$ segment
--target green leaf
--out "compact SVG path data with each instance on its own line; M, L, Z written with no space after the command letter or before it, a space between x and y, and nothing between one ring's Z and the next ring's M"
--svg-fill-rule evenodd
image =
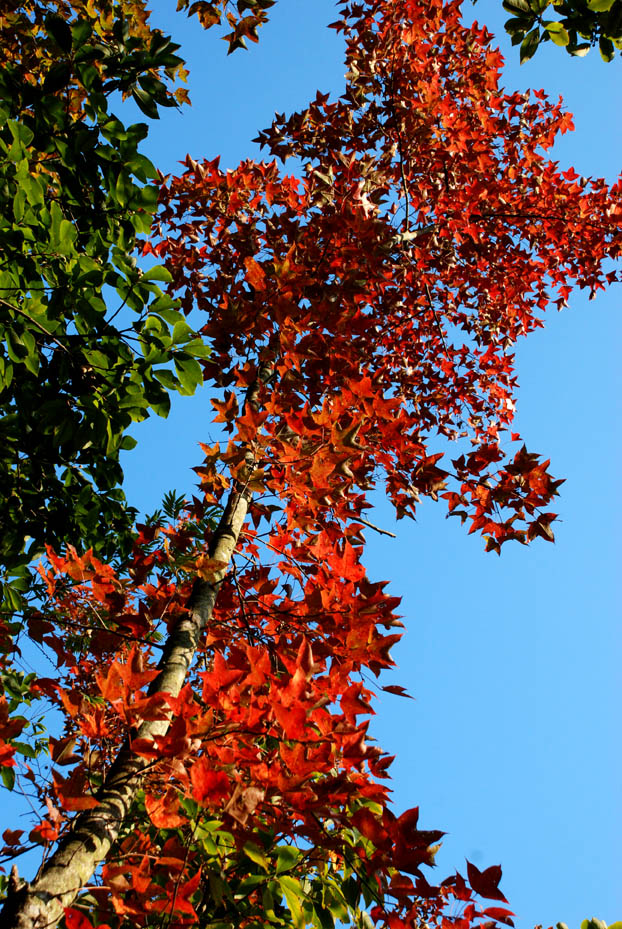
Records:
M29 146L33 140L34 134L30 128L14 120L8 120L8 126L15 142L21 143L25 147Z
M97 349L90 349L82 352L87 362L100 372L108 370L110 366L109 357Z
M59 234L60 244L63 249L66 253L71 250L73 244L77 237L77 231L74 225L69 220L63 219L60 224Z
M175 324L172 335L173 344L177 345L180 343L185 343L189 341L189 339L195 335L194 330L187 324L185 320L181 320Z
M183 314L177 310L165 308L159 309L155 308L156 304L160 302L159 298L158 300L153 302L150 306L150 312L155 313L170 325L174 326L178 322L184 319Z
M600 13L609 11L613 6L616 0L587 0L587 5L590 10L596 13Z
M599 37L599 48L602 59L606 62L611 61L615 55L615 48L613 42L608 38L602 35Z
M301 901L303 894L302 888L300 882L295 878L288 876L283 876L279 878L279 883L284 897L291 913L293 922L296 929L304 929L305 921L302 910Z
M324 903L330 910L337 921L344 922L348 920L348 907L343 895L337 886L333 884L326 887Z
M29 758L33 758L37 757L37 753L33 747L26 743L18 741L12 741L11 743L16 750L22 755Z
M114 192L116 200L121 207L127 206L129 200L130 192L133 186L124 171L120 171L118 175Z
M528 33L521 43L520 48L520 62L521 64L532 58L540 42L540 35L539 30L537 27Z
M335 920L331 912L320 904L316 902L313 906L313 914L315 923L323 929L334 929L335 925ZM369 928L373 929L373 926Z
M138 189L138 198L140 207L149 213L155 213L159 195L159 191L157 187L153 185L147 185Z
M178 377L183 389L180 392L185 395L193 395L196 389L203 381L203 376L201 367L195 359L191 358L180 359L176 356L174 360L175 367Z
M157 399L150 401L150 406L156 414L162 418L167 418L169 414L171 403L169 395L163 391Z
M161 318L158 316L149 314L144 321L142 329L147 337L153 334L164 335L168 335L167 329Z
M40 361L38 352L34 352L30 353L24 358L24 364L27 370L36 376L39 371Z
M237 886L235 896L236 899L241 899L246 898L258 887L266 883L266 879L265 875L259 874L252 874L242 879Z
M250 860L259 865L266 871L268 871L270 863L265 853L255 843L248 841L243 847L244 852Z
M10 791L14 790L15 780L15 773L13 768L9 767L2 767L0 770L0 774L3 783L6 788Z
M51 35L62 50L67 53L71 51L72 45L72 32L67 22L60 16L53 14L49 14L45 19L45 26L49 35Z
M157 107L152 98L151 95L139 87L135 87L132 92L132 96L134 100L143 113L149 117L155 119L159 119L159 115Z
M24 343L22 337L16 331L9 327L5 333L7 352L12 361L16 363L22 363L29 352Z
M136 153L127 163L127 168L137 177L143 181L157 178L157 170L151 161L141 153ZM154 187L156 194L156 199L158 188Z
M169 270L162 265L156 265L143 273L142 280L147 281L167 282L172 282L173 278Z
M85 19L79 20L71 25L71 30L74 48L79 49L85 47L88 39L89 39L92 33L92 27L89 21Z
M12 586L5 584L3 586L3 601L11 612L16 612L22 608L22 598L19 592Z
M29 173L24 176L20 177L20 185L24 192L28 201L31 206L42 206L44 202L44 179L32 177Z
M173 373L170 369L158 369L153 371L153 376L168 390L179 390L179 382Z
M294 846L277 846L276 850L277 854L277 860L276 873L281 874L282 872L291 870L299 862L302 857L302 852Z
M63 213L55 199L50 205L51 233L52 242L57 246L60 242L60 232L61 224L64 220Z
M583 43L576 45L570 43L566 48L567 52L572 55L576 57L585 57L590 50L591 46L589 43Z
M151 313L157 313L166 319L165 312L172 310L179 312L175 309L179 306L179 301L172 298L165 294L159 297L151 303L149 308Z
M202 339L196 337L184 345L184 351L190 355L197 358L207 359L210 357L211 353L210 347L204 343Z
M570 39L569 34L562 24L561 22L553 22L544 24L544 28L550 36L553 43L559 46L568 46Z
M13 214L16 222L20 223L24 216L26 199L26 195L24 189L19 187L13 199Z
M513 17L505 22L504 27L505 31L511 36L523 36L528 31L532 24L533 20L525 20L521 18Z
M13 378L13 364L0 356L0 389L5 389L9 387Z
M42 89L44 94L52 94L64 88L69 82L71 78L71 67L69 63L65 61L60 61L52 65L44 80Z

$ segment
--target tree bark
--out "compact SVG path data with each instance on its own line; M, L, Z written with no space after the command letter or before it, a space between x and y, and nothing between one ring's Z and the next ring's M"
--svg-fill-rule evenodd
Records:
M61 839L57 849L33 881L18 888L15 879L0 914L0 925L5 929L53 929L84 886L88 883L116 840L142 782L149 761L133 753L129 740L121 749L96 797L99 805L74 817L67 835ZM151 694L163 692L176 697L183 686L203 631L211 618L221 584L226 574L247 514L252 494L243 486L234 484L209 548L210 557L224 564L209 581L197 581L191 598L189 615L179 622L168 638L159 666L159 673L148 690ZM262 363L257 378L248 390L245 403L257 409L259 389L272 377L273 365ZM165 719L143 722L136 738L153 739L165 735L171 723L171 714ZM249 473L255 465L254 458L249 454Z

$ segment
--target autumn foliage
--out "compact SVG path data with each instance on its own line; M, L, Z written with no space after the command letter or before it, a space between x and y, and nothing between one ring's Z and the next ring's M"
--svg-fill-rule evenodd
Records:
M363 559L372 491L383 486L399 517L413 516L421 498L439 499L496 553L508 541L552 540L552 502L560 483L513 431L513 344L539 326L549 303L563 307L574 285L596 292L615 277L606 262L620 252L621 190L559 169L546 155L557 133L572 129L570 116L543 95L508 94L499 87L500 59L484 29L463 26L458 2L369 0L343 4L334 27L347 38L347 92L336 101L319 94L306 111L276 120L258 139L274 161L244 163L232 171L187 157L182 175L163 179L158 216L142 253L155 256L171 273L170 290L212 351L202 365L225 441L203 446L197 494L137 528L131 555L108 565L89 552L50 550L40 569L46 600L26 616L29 637L52 654L57 672L31 681L31 695L48 700L64 717L63 733L50 741L52 776L47 782L22 763L22 774L38 794L43 816L28 835L5 831L5 861L30 844L40 844L53 868L52 846L94 826L122 758L131 760L133 792L104 861L64 906L67 928L168 925L334 927L338 922L401 927L512 923L496 865L433 881L431 867L443 832L419 829L417 808L398 814L389 804L389 758L367 737L377 679L392 663L390 650L400 637L399 601L366 575ZM200 613L198 642L184 646L185 680L176 693L161 687L175 632ZM20 723L9 717L1 703L2 764L16 766L13 742ZM295 155L303 178L284 174L276 160ZM155 333L168 319L154 308L150 325ZM232 557L219 556L225 536L232 538Z

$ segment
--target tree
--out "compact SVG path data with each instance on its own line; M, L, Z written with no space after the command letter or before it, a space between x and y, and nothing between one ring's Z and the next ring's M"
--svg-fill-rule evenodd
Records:
M8 3L0 16L0 37L4 54L0 75L0 228L4 258L0 270L0 415L1 419L0 486L0 568L5 610L19 609L22 595L30 589L28 566L47 544L83 544L108 557L128 549L133 515L123 496L119 451L134 445L127 428L151 412L167 416L171 390L191 395L201 382L200 359L207 349L158 286L168 277L161 267L143 271L136 262L138 236L148 233L157 198L156 169L139 149L148 129L144 122L126 127L110 109L114 95L131 96L147 118L158 119L159 108L187 103L183 62L170 38L150 26L144 0L29 1ZM270 0L257 0L255 15L229 16L233 31L226 37L232 50L265 19ZM194 4L205 28L221 23L227 4Z
M26 840L46 846L45 866L29 887L9 886L4 914L19 928L64 920L69 928L95 924L305 925L447 925L510 920L509 910L476 900L503 901L496 866L431 885L421 869L433 863L440 832L418 829L417 811L394 814L383 782L390 760L366 741L374 678L390 665L398 603L367 578L362 562L370 490L382 480L399 516L414 515L419 496L441 497L496 552L507 540L552 539L550 503L560 486L537 455L512 447L513 344L538 326L552 294L562 307L575 283L595 291L615 277L602 264L620 251L620 190L561 171L545 157L556 133L568 129L570 118L543 96L506 95L498 88L499 55L488 46L485 31L462 27L458 4L371 2L343 6L336 27L347 37L348 92L336 102L320 95L305 112L278 118L259 138L273 157L297 156L306 180L284 176L275 163L244 163L232 171L187 157L185 173L162 184L158 218L143 252L156 255L170 273L169 297L205 316L200 332L211 351L202 372L218 393L213 405L229 441L204 448L199 494L187 501L170 496L162 513L138 527L132 550L110 565L91 551L49 551L42 573L47 599L24 613L30 636L55 654L57 675L28 682L27 699L48 699L64 714L65 730L52 742L52 782L27 772L45 813ZM5 704L5 764L16 766L16 708ZM24 849L18 831L6 830L8 858ZM446 439L461 445L451 463L445 462Z
M28 588L28 564L50 544L85 544L110 557L116 549L126 550L133 517L123 498L119 449L132 447L126 428L153 410L165 416L169 402L166 387L191 393L197 382L186 376L181 383L157 367L164 360L185 359L203 347L186 326L185 336L174 343L170 324L155 332L144 323L152 307L173 316L173 302L160 291L161 269L142 274L135 258L137 236L148 232L157 198L156 170L138 148L148 129L144 123L127 127L109 110L113 93L131 94L148 116L157 118L159 106L176 105L187 93L175 83L185 72L171 40L149 29L142 3L42 3L8 4L0 20L2 43L6 56L0 74L0 128L3 266L0 271L1 382L2 432L0 512L4 529L0 550L5 609L19 609L21 592ZM116 304L106 294L115 292Z
M564 47L570 55L584 57L593 46L598 45L601 56L606 63L614 59L616 49L622 49L622 0L504 0L503 7L512 15L505 25L505 29L512 38L512 44L519 44L521 63L531 58L543 42L551 41L556 45ZM557 15L557 19L549 19L547 11L552 5Z

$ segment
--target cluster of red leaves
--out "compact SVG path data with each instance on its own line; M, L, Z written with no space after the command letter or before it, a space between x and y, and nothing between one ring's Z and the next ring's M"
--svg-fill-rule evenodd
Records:
M496 881L471 881L473 891L459 874L440 886L429 885L420 868L432 864L442 832L419 830L417 809L397 816L388 808L387 769L391 760L366 739L373 693L359 676L367 667L377 674L389 664L397 602L365 577L355 532L350 542L335 523L317 535L313 552L298 552L299 560L279 563L300 591L297 597L271 564L258 563L259 534L247 526L233 569L223 584L202 649L203 660L190 670L188 682L177 698L146 691L154 675L152 634L184 610L190 590L182 577L204 546L193 536L191 519L166 530L143 527L127 570L120 576L91 556L69 551L64 559L50 553L50 567L44 574L53 610L31 618L31 633L55 649L60 670L74 657L62 679L39 679L36 687L65 711L65 736L52 742L53 784L45 794L48 816L29 834L30 842L52 842L58 838L69 813L97 806L96 788L126 738L136 754L150 761L141 816L129 823L114 855L103 865L102 886L90 890L101 912L145 926L154 914L169 913L177 927L193 923L206 893L201 849L193 843L198 821L218 817L233 838L225 866L230 880L243 873L245 844L269 832L273 848L285 840L320 851L314 853L356 865L374 893L373 919L396 929L410 925L425 912L431 924L454 925L444 910L448 900L461 903L459 927L479 917L509 919L509 911L475 906L473 890L497 900ZM159 718L164 710L173 710L173 721L165 735L150 742L135 737L141 720ZM131 638L141 616L148 616L144 644L120 648L114 636ZM155 566L141 585L133 576L144 576L144 562ZM8 845L20 851L20 837L4 836ZM67 778L57 768L72 766Z
M4 695L0 693L0 768L14 768L16 764L15 756L16 750L11 740L19 736L26 725L26 719L20 716L11 716L10 704ZM14 650L14 644L6 622L0 618L0 670L4 671L8 656Z
M254 376L253 360L260 354L275 359L276 377L263 412L240 416L234 391L216 406L233 439L223 459L234 473L243 466L242 443L254 442L263 465L262 486L286 500L290 516L304 530L329 510L346 522L366 506L365 493L380 472L399 516L413 512L420 495L447 497L451 509L486 536L488 548L498 551L508 539L552 538L548 506L558 487L536 455L501 446L514 416L513 343L542 324L541 313L558 290L561 306L573 282L594 292L615 276L602 270L605 259L620 254L621 189L561 172L543 151L572 123L560 105L551 106L543 96L506 95L498 86L499 54L489 48L485 31L461 26L458 3L371 3L348 10L336 27L347 32L349 79L345 95L333 104L321 94L306 111L276 121L259 139L275 156L295 156L303 162L305 182L281 176L276 164L243 163L236 171L222 172L216 162L198 164L189 158L185 174L169 180L162 196L159 244L146 246L166 259L187 312L196 307L209 317L204 329L215 350L205 372L216 385L243 389ZM472 443L470 452L443 466L441 452L429 445L439 435Z
M185 173L163 186L158 232L145 248L166 262L185 311L204 314L203 332L212 349L205 376L221 393L213 403L229 443L204 447L205 460L197 470L202 490L179 527L141 527L132 559L121 574L71 550L63 559L51 555L46 580L54 611L31 622L31 635L54 649L63 678L37 684L67 714L66 734L54 747L56 764L73 764L69 778L54 777L52 809L70 811L95 802L93 793L124 739L150 764L143 803L103 870L98 901L139 926L166 910L179 926L192 922L208 899L195 808L225 824L233 843L224 868L228 881L243 872L247 842L290 840L345 868L354 856L360 881L374 888L372 919L393 929L427 923L465 929L476 920L511 921L505 908L480 909L473 895L501 901L499 868L475 869L432 887L420 869L432 863L440 833L418 830L416 810L395 816L383 781L390 759L366 739L373 694L365 674L390 667L398 601L368 579L361 561L370 491L381 478L399 516L413 514L420 496L441 497L497 550L506 540L552 539L548 506L558 487L537 455L502 447L514 413L513 343L541 324L540 315L556 291L564 304L572 282L597 291L608 278L602 262L620 253L621 190L561 172L544 154L558 132L570 128L569 116L543 96L506 95L498 86L499 55L489 47L486 31L461 25L458 2L368 0L344 7L336 28L347 35L348 85L339 101L320 95L306 111L276 121L259 139L277 157L296 156L304 166L305 181L282 176L276 164L246 162L233 172L187 158ZM201 658L178 697L148 693L158 640L185 612L194 576L209 579L217 567L206 554L210 531L196 535L207 508L223 506L233 484L254 492L246 525L202 643ZM174 720L166 734L152 741L135 738L141 720L157 718L172 708ZM263 360L275 371L251 407L243 399ZM467 446L449 465L444 460L448 439ZM237 925L254 921L239 911Z
M11 745L10 740L18 736L26 724L26 720L18 718L9 718L8 702L3 695L0 699L0 766L7 767L13 767L15 764L15 748Z

